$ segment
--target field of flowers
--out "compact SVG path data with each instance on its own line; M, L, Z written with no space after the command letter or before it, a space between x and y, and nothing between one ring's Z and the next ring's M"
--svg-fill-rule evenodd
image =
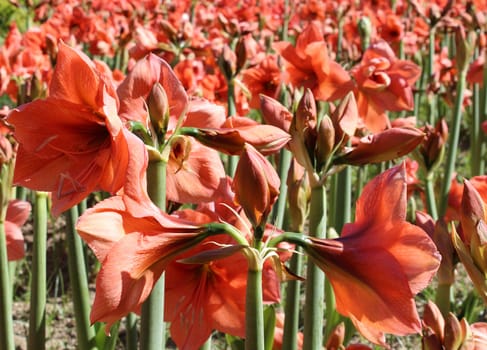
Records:
M0 350L53 349L108 350L112 349L353 350L372 349L487 350L487 57L487 2L483 0L365 0L361 1L299 0L140 0L0 0ZM15 325L23 317L27 328L20 336Z

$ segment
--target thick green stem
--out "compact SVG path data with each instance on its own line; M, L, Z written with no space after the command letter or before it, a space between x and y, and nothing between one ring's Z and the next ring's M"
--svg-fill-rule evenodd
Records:
M436 291L435 300L435 304L437 305L441 312L444 317L447 317L449 313L451 308L452 286L451 284L438 284Z
M332 219L334 223L334 227L337 232L341 231L345 223L350 222L351 218L351 209L352 203L351 192L352 190L351 167L347 167L336 175L335 188L336 197L334 203L335 208L334 215ZM336 310L336 303L333 289L328 279L325 279L325 317L326 321L325 332L325 341L329 337L334 328L340 323L341 317Z
M34 232L32 266L30 305L29 333L28 344L28 349L32 350L45 349L46 293L46 282L47 276L46 269L47 223L48 217L47 196L47 192L36 192L34 206Z
M452 177L455 167L455 163L459 138L462 115L462 109L464 93L466 82L466 69L459 71L457 86L457 100L456 98L453 118L452 129L447 151L447 158L443 182L441 190L440 197L438 217L442 217L445 215L447 207L449 191L450 191ZM443 315L447 315L450 310L450 306L451 284L443 284L438 286L435 301Z
M433 82L434 74L435 46L435 38L436 32L435 28L431 28L429 34L429 41L428 64L428 82L431 83ZM429 124L434 126L436 117L436 109L437 99L436 94L432 94L430 98L429 104L430 108L429 113Z
M129 350L138 350L137 317L134 313L130 313L126 316L125 321L125 325L127 334L126 343L126 349Z
M306 287L305 295L306 301L304 311L304 349L311 350L321 350L323 346L323 320L324 298L324 273L309 259L307 264ZM324 238L326 233L326 219L327 215L326 206L326 190L324 186L318 186L312 189L310 207L309 232L311 236L319 238Z
M439 217L443 217L446 211L448 202L448 195L450 190L452 177L455 167L455 163L460 133L462 114L462 108L466 83L466 70L459 71L456 93L457 98L456 98L453 117L453 121L451 129L450 138L447 151L447 158L445 168L444 177L439 200Z
M159 279L152 290L150 295L146 301L142 304L141 321L141 349L148 350L159 350L163 348L165 339L164 312L164 273ZM149 163L147 171L147 182L149 198L162 210L166 210L166 163L163 161L154 161Z
M262 270L249 268L246 293L246 331L245 350L264 350L264 329L263 306L262 275Z
M438 213L436 203L436 199L434 187L434 181L433 176L434 175L430 174L426 177L425 182L426 198L426 202L428 211L432 218L436 221L438 218Z
M279 167L278 171L280 180L279 196L273 208L272 218L272 222L277 228L282 228L285 214L287 194L287 181L288 173L290 165L292 158L292 153L286 149L282 149L280 153L280 158Z
M0 222L0 300L0 342L2 349L9 350L15 350L13 327L12 308L12 297L8 271L8 263L6 243L6 238L4 221L3 218Z
M477 83L473 88L473 106L472 117L470 127L470 137L471 141L470 156L470 164L471 176L481 175L480 171L482 159L482 135L483 131L481 130L480 105L480 89Z
M286 295L286 301L284 310L285 314L285 318L282 350L298 350L298 335L299 321L300 299L301 294L300 291L301 282L297 280L287 282ZM303 261L303 255L298 253L293 255L290 262L290 270L299 275L302 269Z
M228 117L236 116L237 112L236 110L235 89L235 83L233 79L231 79L227 82L228 86L227 98L228 110ZM238 156L233 156L229 155L228 157L227 168L226 168L228 176L232 177L234 176L238 161Z
M66 238L68 249L68 267L72 290L74 310L76 322L77 339L78 343L78 349L83 350L96 350L95 328L90 326L90 320L89 316L90 310L90 301L85 260L83 253L83 248L81 239L77 233L75 227L78 217L78 210L77 206L73 206L66 214L67 226Z

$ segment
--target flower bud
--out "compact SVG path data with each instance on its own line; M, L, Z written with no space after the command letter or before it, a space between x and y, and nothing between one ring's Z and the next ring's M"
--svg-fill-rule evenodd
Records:
M315 149L316 167L319 171L323 164L324 165L332 153L335 145L335 130L332 121L328 115L325 115L321 121L318 128L317 133L317 137Z
M293 116L291 112L279 102L272 98L262 94L260 96L260 107L263 117L264 121L268 124L278 127L287 132L289 131L290 126Z
M309 200L311 192L307 175L302 166L293 158L288 172L287 183L288 188L287 191L287 195L292 229L297 232L303 231L309 208Z
M426 135L419 149L419 153L421 154L421 162L429 173L433 171L441 164L443 158L445 146L448 136L448 127L444 118L441 118L436 124L435 128L430 127L432 126L427 125L422 129Z
M372 32L372 24L369 18L367 17L361 17L358 22L358 28L361 41L362 50L365 51L370 45L370 40Z
M150 120L154 129L158 133L166 131L169 118L169 104L167 95L162 85L157 81L153 86L150 93L148 97L147 103L149 112Z
M267 155L277 152L287 144L290 139L290 135L286 132L279 128L271 125L265 125L259 124L249 118L241 117L232 117L227 119L221 128L196 129L194 128L182 128L180 133L195 137L198 141L207 146L230 155L237 155L241 153L246 143L250 144L261 152L262 154Z
M335 145L346 145L349 139L355 135L355 132L359 123L360 119L356 102L353 92L349 92L345 97L331 115L335 131Z
M445 325L445 329L444 342L445 349L460 349L462 345L466 339L469 332L469 327L464 318L460 321L450 312L447 317Z
M471 31L466 35L465 30L462 25L455 28L455 36L456 56L456 60L457 68L459 72L466 72L467 70L475 48L476 36L475 32Z
M236 168L233 184L236 202L242 206L246 215L254 228L261 227L266 224L267 218L279 194L280 181L279 177L274 168L265 157L261 154L250 144L246 144L243 151Z
M360 139L358 145L337 159L337 163L342 163L354 165L362 165L396 159L409 153L415 149L422 141L424 137L424 133L420 130L415 128L391 128L376 134L367 136Z

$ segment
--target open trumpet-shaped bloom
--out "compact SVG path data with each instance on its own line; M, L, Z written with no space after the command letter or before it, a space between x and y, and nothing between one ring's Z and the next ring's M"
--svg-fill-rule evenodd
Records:
M352 89L352 83L349 75L340 65L329 57L328 50L324 38L323 32L318 22L311 22L298 37L295 46L288 42L279 42L274 45L275 50L286 60L286 79L296 87L302 87L311 89L317 100L323 100L327 101L339 99Z
M412 88L415 82L420 77L420 68L412 62L397 59L390 46L384 41L378 41L372 45L364 54L360 65L354 67L351 73L355 80L357 85L355 92L360 115L364 120L365 125L370 131L375 132L383 130L389 126L389 121L384 111L393 111L412 110L414 105Z
M101 190L113 193L119 190L124 184L131 157L145 157L145 153L135 154L129 152L140 148L141 141L124 127L117 113L118 100L111 83L97 71L92 61L85 55L61 43L48 98L31 102L16 109L9 114L8 121L15 126L15 136L19 143L14 179L15 183L32 189L52 192L53 214L57 215L80 201L94 190Z
M368 339L377 344L385 345L384 333L402 335L420 332L421 325L414 301L414 295L427 286L439 266L440 256L433 242L422 229L405 221L406 213L406 186L404 166L397 166L379 175L366 185L357 203L356 222L344 226L341 237L335 240L329 240L310 238L307 250L310 256L329 278L335 293L338 312L349 317L360 332Z
M107 324L105 329L109 330L112 324L130 312L139 312L142 304L147 298L158 279L168 264L180 254L205 238L200 229L188 222L166 214L149 204L140 206L140 211L134 212L123 196L116 196L105 200L86 212L80 219L77 225L78 232L88 244L103 265L97 277L95 298L90 318L92 322L101 321Z

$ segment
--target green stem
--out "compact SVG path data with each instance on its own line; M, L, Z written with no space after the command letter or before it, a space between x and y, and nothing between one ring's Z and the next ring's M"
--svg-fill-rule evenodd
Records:
M141 349L148 350L159 350L163 348L165 337L164 314L164 274L162 274L152 290L150 295L142 305L141 318L141 334L140 339ZM147 173L148 194L152 201L163 211L166 209L166 162L162 161L149 162Z
M125 323L127 335L126 342L126 349L129 350L137 350L138 348L138 344L137 323L137 317L134 313L130 313L126 316Z
M249 267L248 274L246 293L246 331L245 350L264 350L264 329L263 306L262 275L262 270L260 269L255 270Z
M32 266L30 305L29 333L28 344L28 349L32 350L45 349L45 328L46 306L46 280L47 276L46 269L47 223L48 217L47 196L47 192L36 192L34 206L34 232Z
M74 310L76 322L76 326L78 346L79 350L89 350L96 349L95 328L90 326L90 320L89 316L90 310L90 300L85 261L83 253L83 248L81 239L77 233L75 227L78 217L78 210L77 206L73 206L66 214L67 226L66 238L68 249L68 265L73 297Z
M110 332L111 336L107 337L104 344L103 349L106 350L114 350L116 346L118 338L119 329L120 325L120 321L116 321L113 325L110 330Z
M315 264L308 260L307 267L307 280L305 294L306 301L304 311L304 343L303 348L309 350L321 350L323 346L323 320L324 298L324 274ZM312 237L324 238L326 233L326 190L324 186L317 186L311 190L309 232Z
M301 282L298 280L292 280L294 281L289 281L286 290L286 301L284 310L285 316L283 335L283 343L282 350L298 350L298 335L299 321L300 299L301 294L300 291ZM290 270L299 275L302 269L303 261L303 255L298 253L293 255L290 262Z
M432 28L429 33L429 41L428 64L428 81L430 84L433 82L434 74L435 46L435 40L436 32L435 28ZM437 98L437 94L432 94L429 103L429 124L434 125L436 120Z
M455 167L455 163L460 133L462 114L462 109L465 87L466 89L466 70L459 71L456 93L457 98L456 98L454 110L452 127L447 152L447 158L445 168L444 177L440 194L440 204L438 213L439 217L443 217L446 211L448 202L448 195L450 190L452 177Z
M292 158L292 153L286 149L282 149L280 153L280 158L279 167L278 171L280 180L281 180L280 184L279 195L277 200L273 208L272 218L272 222L277 228L282 228L285 214L287 194L287 181L288 173L290 165Z
M237 112L236 110L235 89L235 84L234 79L231 79L227 82L228 86L227 98L228 110L228 117L236 116ZM230 177L234 176L238 161L238 156L228 156L227 169L227 173Z
M4 221L3 218L0 222L0 300L0 344L2 345L2 349L9 350L15 350L13 327L12 308L12 297L8 271L8 262L6 242L6 238Z
M428 174L430 175L426 176L425 182L426 198L426 202L428 211L435 222L438 218L438 213L437 209L436 202L434 187L434 183L433 174Z
M335 211L333 220L335 228L337 232L341 231L345 223L350 222L351 218L351 212L352 200L351 195L352 189L351 168L349 166L336 175L335 187L335 192L337 195L335 201ZM325 341L329 337L334 328L340 323L341 317L336 310L336 304L333 289L328 279L325 279L325 317L326 321L325 332Z
M472 120L471 118L470 131L471 146L470 151L470 175L472 176L481 175L480 170L480 166L482 157L481 142L481 136L482 131L480 125L481 127L480 114L480 89L478 84L474 84L473 89Z
M436 291L435 300L435 302L444 317L447 317L450 311L451 307L451 302L450 302L452 294L452 285L450 284L438 284Z

